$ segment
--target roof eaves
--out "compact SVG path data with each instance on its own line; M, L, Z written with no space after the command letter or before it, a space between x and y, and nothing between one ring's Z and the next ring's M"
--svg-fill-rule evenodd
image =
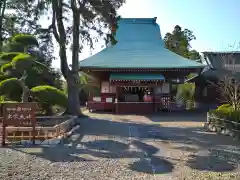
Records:
M205 55L212 54L240 54L240 51L216 51L218 52L210 51L204 51L206 52L201 52Z
M206 67L206 65L194 66L183 66L177 67L179 66L165 67L134 67L128 66L130 67L126 67L108 66L109 67L103 66L81 66L80 64L80 70L81 68L92 69L179 69L192 68L199 69L197 68L202 68Z

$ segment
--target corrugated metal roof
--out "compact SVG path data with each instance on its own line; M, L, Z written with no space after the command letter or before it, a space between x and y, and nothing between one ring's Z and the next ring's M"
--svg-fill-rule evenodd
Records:
M117 29L116 36L118 43L115 45L104 49L100 52L80 62L80 67L105 68L187 68L198 68L206 66L197 62L182 57L170 51L164 47L164 43L162 39L159 26L156 22L156 18L124 18L119 21L119 28Z

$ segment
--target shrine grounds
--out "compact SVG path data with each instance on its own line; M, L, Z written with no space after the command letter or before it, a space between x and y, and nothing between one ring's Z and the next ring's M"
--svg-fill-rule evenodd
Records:
M148 179L165 180L170 179L181 180L194 179L205 180L240 179L240 142L234 140L230 137L204 131L203 125L206 120L205 113L168 113L160 115L145 116L131 115L116 115L108 114L86 113L89 117L78 119L80 127L71 137L66 139L57 145L17 146L0 149L0 179L60 179L90 179L106 180L119 179Z

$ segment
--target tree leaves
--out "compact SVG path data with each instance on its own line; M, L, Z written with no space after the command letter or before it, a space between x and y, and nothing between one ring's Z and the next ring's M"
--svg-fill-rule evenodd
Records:
M20 43L24 46L26 47L33 46L37 46L37 47L39 46L38 42L34 36L25 34L19 34L17 35L12 38L12 40L13 42Z
M93 44L96 39L95 37L105 35L105 41L115 44L116 43L115 36L115 31L111 30L117 28L117 22L118 18L116 10L123 4L124 0L83 0L85 1L77 0L64 1L62 0L57 1L55 0L51 0L52 10L52 24L50 27L57 42L59 46L60 65L62 73L64 77L67 81L68 89L68 113L76 115L80 115L79 106L79 88L78 84L79 58L79 53L84 45L88 45L93 50ZM71 63L72 65L71 69L69 68L67 60L66 50L69 45L69 40L72 41L71 47L72 53ZM103 27L107 28L108 32L104 33L105 29ZM72 23L69 23L69 18Z
M192 31L188 29L181 30L183 29L178 25L177 24L172 32L172 33L167 32L164 38L165 46L165 47L171 51L183 57L194 60L199 60L200 58L200 54L195 50L191 50L191 45L190 43L191 41L196 39L196 38Z
M55 57L53 55L53 43L51 35L51 30L48 28L43 28L40 23L40 18L44 16L48 16L49 12L49 8L50 0L5 0L3 1L1 0L0 5L0 48L1 50L2 41L5 41L17 34L31 34L35 35L38 39L39 47L43 53L47 63L50 67L52 61ZM15 47L20 48L19 50L10 50L3 47L4 52L22 52L21 46L13 44L11 49L15 49ZM3 2L6 2L6 9L4 13L1 13L3 8Z
M0 56L0 62L6 63L12 61L12 59L20 54L19 52L10 52L8 53L2 53Z

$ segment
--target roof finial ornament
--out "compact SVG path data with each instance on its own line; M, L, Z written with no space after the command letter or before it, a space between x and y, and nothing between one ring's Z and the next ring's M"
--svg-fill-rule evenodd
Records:
M154 23L156 23L157 17L152 18L154 19Z

